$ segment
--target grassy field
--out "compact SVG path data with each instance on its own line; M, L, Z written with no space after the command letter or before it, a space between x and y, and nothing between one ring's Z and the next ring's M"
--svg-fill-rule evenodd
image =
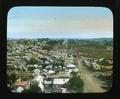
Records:
M86 53L87 54L91 57L96 58L100 58L104 57L105 58L109 58L113 56L113 50L100 49L90 48L81 48L79 51L82 53Z

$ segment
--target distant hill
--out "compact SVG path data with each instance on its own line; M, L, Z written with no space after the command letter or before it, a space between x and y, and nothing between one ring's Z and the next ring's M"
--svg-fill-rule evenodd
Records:
M95 38L91 39L85 39L87 40L98 41L98 42L105 41L113 41L113 38Z

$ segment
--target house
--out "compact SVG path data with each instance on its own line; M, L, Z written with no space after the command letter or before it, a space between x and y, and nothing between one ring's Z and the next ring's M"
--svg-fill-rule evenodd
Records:
M55 74L55 71L51 70L50 69L47 73L49 74L47 75Z
M67 88L61 88L62 93L66 93L67 92Z
M74 71L76 67L74 64L69 63L69 64L66 65L66 70L70 72Z
M14 85L16 87L29 88L30 86L30 85L29 81L22 81L20 77L18 80L17 79Z
M87 60L85 60L83 61L86 66L91 67L91 63Z
M61 87L61 86L69 81L69 78L54 78L53 81L53 87L57 88Z
M34 64L34 67L37 68L39 66L36 64Z
M41 83L38 84L38 85L43 93L44 90L44 85Z
M113 50L113 47L107 46L109 47L106 47L107 50Z
M53 88L52 93L62 93L62 90L59 88Z
M49 65L45 67L45 69L50 70L52 69L52 65Z
M32 81L32 82L36 81L37 82L39 87L40 87L42 92L44 91L43 80L43 76L38 75L38 76L35 77Z
M19 86L16 90L17 93L21 93L24 89L25 88L20 87Z
M102 69L107 70L112 70L113 66L101 66Z
M43 80L43 84L45 88L50 88L51 87L53 83L53 79L51 78L52 79L48 78L50 79L45 79Z
M66 65L66 68L70 69L74 69L76 66L73 64L70 63Z
M41 72L42 75L47 76L48 74L46 69L42 69L44 70Z
M39 76L36 76L33 80L37 81L39 83L43 83L43 76L37 75Z
M102 67L95 62L92 63L92 68L96 70L100 70L101 68Z
M80 70L77 68L76 68L72 71L77 72Z
M44 80L43 83L44 85L48 85L52 84L52 80Z
M44 88L44 92L47 93L51 93L53 89L52 87L53 83L53 78L47 78L46 80L46 77L43 81Z
M108 65L113 65L113 59L111 58L106 61L110 64Z
M100 62L104 60L106 58L100 58L99 60Z
M65 60L69 63L73 63L73 59L74 60L72 55L68 55L67 59Z

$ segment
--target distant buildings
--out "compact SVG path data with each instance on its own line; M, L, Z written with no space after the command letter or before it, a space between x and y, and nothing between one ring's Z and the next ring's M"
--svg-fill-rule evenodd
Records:
M16 71L17 73L17 78L15 84L13 84L14 88L14 90L12 91L20 93L25 89L29 89L34 82L37 82L38 86L41 90L42 92L49 93L56 92L60 93L64 93L68 92L67 88L63 87L64 84L68 82L71 77L72 77L71 74L72 71L77 72L79 72L79 70L76 65L74 60L75 60L74 56L75 52L71 49L68 49L68 41L66 40L61 44L59 44L53 47L54 48L48 51L48 49L44 49L45 46L49 47L47 43L48 43L49 39L48 41L43 41L45 40L35 43L34 41L26 40L12 40L12 44L9 45L8 43L7 48L7 73L11 72L12 71ZM107 66L101 65L97 63L98 61L101 62L105 59L104 58L96 60L90 58L84 57L83 62L83 63L86 67L90 68L95 71L99 70L98 71L103 69L109 71L106 73L101 72L105 75L102 76L108 75L111 76L112 74L111 70L112 68L113 61L112 59L108 59L106 60L109 64L109 66ZM23 77L26 80L23 80L22 77ZM20 76L21 74L23 76L21 77Z

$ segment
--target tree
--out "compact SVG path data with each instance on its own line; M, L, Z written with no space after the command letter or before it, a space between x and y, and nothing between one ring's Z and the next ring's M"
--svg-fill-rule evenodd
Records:
M27 68L29 72L30 71L34 71L32 70L37 69L33 66Z
M80 92L80 93L84 91L84 84L82 79L80 79L80 77L75 76L71 78L69 82L70 82L70 88L76 91L76 92Z
M16 79L16 73L14 72L9 73L11 74L7 74L7 83L11 84L9 85L11 86L15 83Z
M63 60L61 56L59 60L61 67L62 65L62 70L63 72L63 67L65 67L64 61L65 63L64 58Z
M26 65L31 64L31 65L38 64L38 60L34 58L31 58L26 64Z
M38 83L35 83L31 85L30 89L26 89L23 91L21 92L24 93L40 93L41 91L41 89L38 85Z
M74 71L71 72L71 73L73 77L76 77L78 73Z
M105 59L104 59L101 61L96 62L101 65L108 66L109 64L107 60Z

